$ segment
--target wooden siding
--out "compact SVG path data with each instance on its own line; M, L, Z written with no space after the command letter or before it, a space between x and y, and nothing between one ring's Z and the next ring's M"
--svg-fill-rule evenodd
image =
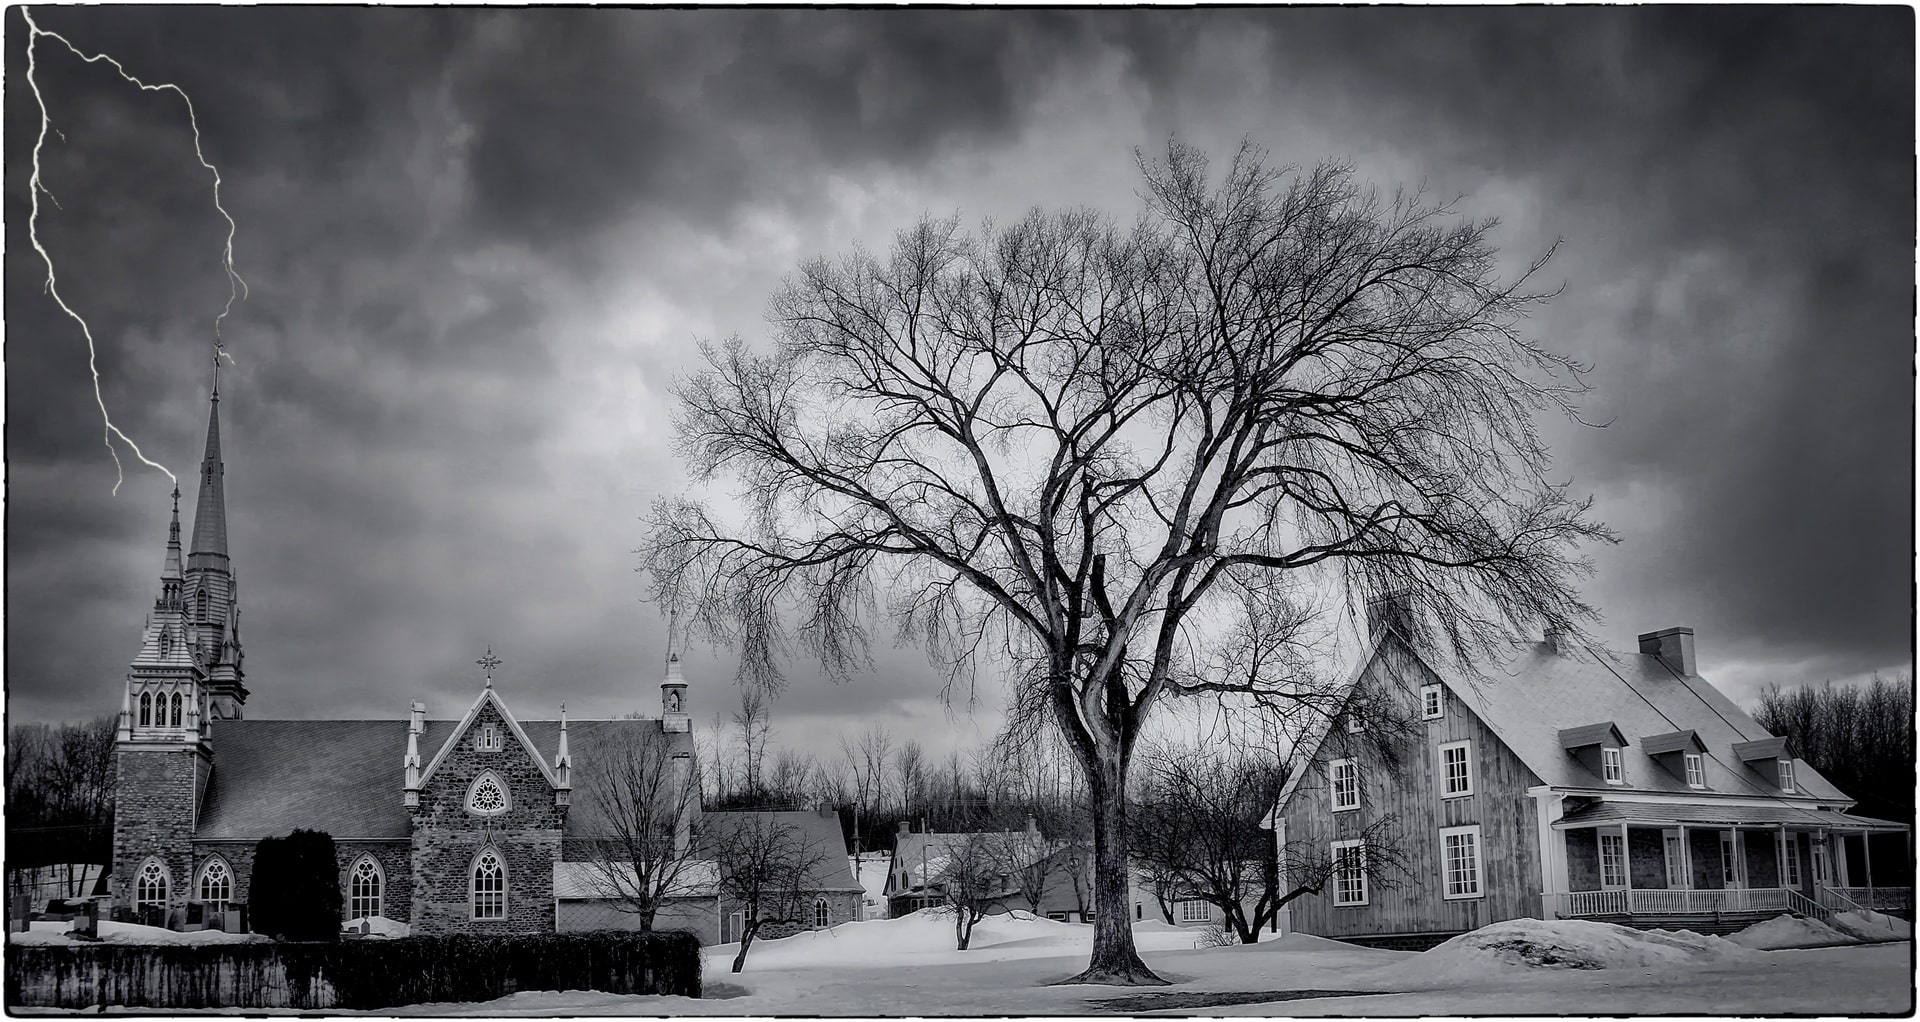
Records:
M1443 687L1446 711L1440 719L1420 722L1416 700L1419 686L1439 681L1391 639L1360 682L1370 691L1390 696L1415 718L1415 737L1385 750L1369 734L1349 735L1337 726L1314 756L1283 813L1288 844L1307 843L1323 855L1332 841L1352 837L1388 815L1398 819L1400 847L1408 868L1397 889L1370 881L1368 905L1335 907L1332 882L1321 893L1304 895L1290 903L1292 929L1328 937L1465 931L1505 919L1539 915L1541 884L1535 803L1525 792L1540 782L1464 703ZM1445 898L1441 828L1479 824L1482 897L1450 900ZM1441 798L1440 746L1463 740L1472 741L1473 795ZM1329 762L1348 757L1361 764L1361 809L1332 812Z

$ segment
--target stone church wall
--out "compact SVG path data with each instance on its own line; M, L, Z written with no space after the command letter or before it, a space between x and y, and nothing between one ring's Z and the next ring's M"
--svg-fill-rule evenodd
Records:
M412 920L414 933L550 931L554 930L553 865L559 858L564 810L555 806L552 786L490 701L478 714L428 780L414 814ZM507 918L496 922L471 919L471 868L483 848L494 847L506 866ZM508 790L507 811L486 817L467 811L468 792L475 779L491 769ZM498 752L478 749L476 739L489 724L498 728L502 747Z
M169 871L168 908L184 907L197 864L192 855L192 830L200 757L190 749L159 751L126 748L116 756L115 823L113 837L113 873L116 880L115 906L129 908L134 904L136 874L150 856L159 858Z

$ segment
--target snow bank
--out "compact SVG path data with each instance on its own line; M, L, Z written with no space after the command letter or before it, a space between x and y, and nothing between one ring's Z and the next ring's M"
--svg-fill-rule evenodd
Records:
M1608 923L1580 920L1517 919L1493 924L1452 939L1415 958L1383 967L1382 971L1402 980L1452 981L1462 974L1478 974L1491 967L1510 969L1564 969L1653 968L1740 959L1754 952L1721 938L1680 931L1643 931Z
M365 924L368 934L372 936L387 937L402 937L410 935L410 924L380 916L353 919L343 923L343 933L359 933Z
M247 933L228 933L216 930L178 931L130 923L101 920L98 925L100 941L124 944L197 944L242 943L268 939L260 935ZM40 921L32 923L31 931L10 933L8 941L19 944L61 944L90 943L70 934L74 923L66 921Z
M1828 946L1855 943L1854 939L1814 919L1783 914L1772 919L1757 923L1729 936L1729 941L1751 949L1766 950Z
M1865 909L1860 912L1848 912L1836 913L1832 919L1832 926L1839 931L1862 940L1877 941L1912 939L1912 922Z
M848 922L826 929L805 931L780 939L756 940L747 957L748 971L823 967L907 965L911 966L1086 954L1091 950L1093 926L1052 920L1021 911L992 914L974 925L966 952L957 950L952 910L929 907L898 918ZM1136 924L1136 946L1140 951L1191 950L1197 930ZM730 963L738 943L707 947L708 960Z

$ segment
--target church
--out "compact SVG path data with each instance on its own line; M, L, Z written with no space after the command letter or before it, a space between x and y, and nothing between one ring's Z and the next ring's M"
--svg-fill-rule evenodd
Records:
M249 720L237 587L229 553L216 374L190 543L182 552L178 486L159 589L128 676L117 724L112 876L114 905L130 917L176 928L238 917L229 910L249 900L253 853L259 841L301 828L329 833L336 843L344 918L403 921L412 933L544 931L638 925L633 917L578 890L579 874L607 829L600 789L616 758L641 750L685 778L696 766L685 682L677 655L669 655L657 718L571 721L519 719L494 684L492 650L479 663L485 672L476 697L456 719L430 719L426 705L412 702L408 716L384 720ZM817 855L807 926L827 926L858 918L860 888L851 875L837 818L813 812L780 812L780 823L802 832ZM656 926L692 929L710 944L739 933L740 913L707 884L674 901Z

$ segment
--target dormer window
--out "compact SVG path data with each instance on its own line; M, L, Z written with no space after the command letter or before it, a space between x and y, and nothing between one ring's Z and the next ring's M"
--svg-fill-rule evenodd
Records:
M1705 788L1703 755L1698 754L1685 754L1685 770L1686 782L1690 788L1701 789Z
M1441 691L1441 686L1434 684L1420 686L1420 695L1423 720L1440 719L1444 714L1444 702Z
M1620 748L1608 747L1603 747L1602 754L1603 778L1606 783L1615 785L1624 784L1622 755Z
M1794 777L1793 761L1789 759L1780 759L1777 763L1779 786L1783 793L1794 793L1796 789Z

